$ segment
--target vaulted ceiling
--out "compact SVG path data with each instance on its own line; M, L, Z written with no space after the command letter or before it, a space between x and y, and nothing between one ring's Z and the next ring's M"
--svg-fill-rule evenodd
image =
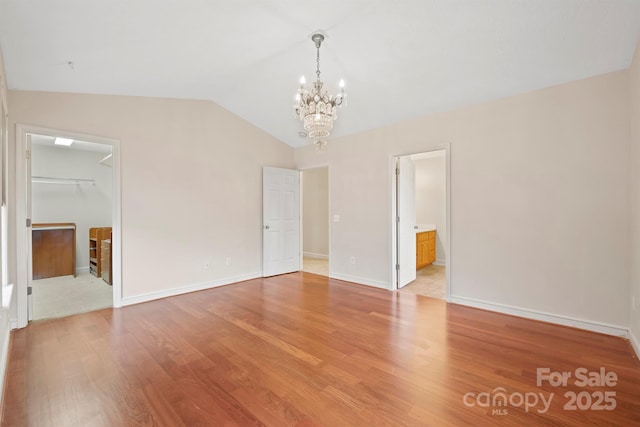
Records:
M325 86L335 93L340 77L347 82L348 106L341 110L332 137L350 134L395 122L622 69L628 68L640 33L640 0L327 0L314 2L303 0L28 0L0 0L0 40L10 89L201 99L213 101L295 148L312 142L297 136L302 127L292 113L293 99L301 74L311 81L315 70L315 48L309 37L318 28L328 35L320 50L320 65Z

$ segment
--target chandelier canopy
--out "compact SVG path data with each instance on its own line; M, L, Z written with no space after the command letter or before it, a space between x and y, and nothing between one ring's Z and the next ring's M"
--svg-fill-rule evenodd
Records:
M305 89L305 80L304 75L300 80L300 87L296 94L296 103L294 107L295 114L300 118L307 133L308 137L315 139L314 142L320 150L326 143L325 139L330 135L334 122L337 118L337 109L346 103L346 95L344 89L344 81L340 80L340 93L334 96L323 89L323 83L320 79L320 46L325 37L322 33L314 33L311 38L315 45L317 52L316 59L317 65L316 72L317 78L310 90Z

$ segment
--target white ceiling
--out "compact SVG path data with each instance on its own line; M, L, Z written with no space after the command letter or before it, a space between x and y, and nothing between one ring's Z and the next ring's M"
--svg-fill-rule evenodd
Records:
M317 28L329 34L321 49L321 73L327 87L336 92L339 78L346 79L349 106L341 110L332 136L341 136L416 117L629 67L640 31L640 0L328 0L311 2L303 0L101 0L0 0L0 45L3 51L9 88L16 89L202 99L210 99L294 147L311 143L297 136L302 124L292 115L293 96L303 73L310 82L315 70L315 49L308 36Z

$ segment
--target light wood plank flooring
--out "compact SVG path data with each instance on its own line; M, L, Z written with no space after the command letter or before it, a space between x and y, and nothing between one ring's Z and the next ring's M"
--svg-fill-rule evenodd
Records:
M446 283L445 266L440 266L432 264L421 269L416 272L416 279L412 282L400 289L400 291L425 296L442 299L446 299Z
M329 261L327 260L315 258L305 257L303 259L303 266L302 271L316 274L329 277Z
M451 304L436 299L364 287L303 272L264 278L118 309L107 309L33 324L12 332L2 422L6 426L285 426L550 425L640 425L640 365L626 340ZM576 387L572 379L567 386L536 385L537 368L571 372L584 367L588 372L611 371L617 375L616 385ZM564 410L568 393L614 392L615 410ZM554 398L546 412L541 402L525 409L522 398L535 394ZM509 396L506 407L490 404L501 389Z

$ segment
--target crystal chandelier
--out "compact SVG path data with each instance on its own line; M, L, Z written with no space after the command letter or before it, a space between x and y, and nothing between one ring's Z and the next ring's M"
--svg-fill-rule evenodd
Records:
M316 59L317 65L316 72L317 78L310 90L305 89L305 80L304 75L300 80L300 87L297 92L296 97L296 103L294 107L295 114L300 118L307 133L308 137L315 139L315 143L318 149L322 149L327 141L323 139L330 135L334 122L337 118L337 109L346 103L346 95L344 89L344 81L340 80L340 93L336 95L330 95L327 91L323 89L323 83L320 79L320 46L325 37L322 33L315 33L310 37L316 46L317 54Z

